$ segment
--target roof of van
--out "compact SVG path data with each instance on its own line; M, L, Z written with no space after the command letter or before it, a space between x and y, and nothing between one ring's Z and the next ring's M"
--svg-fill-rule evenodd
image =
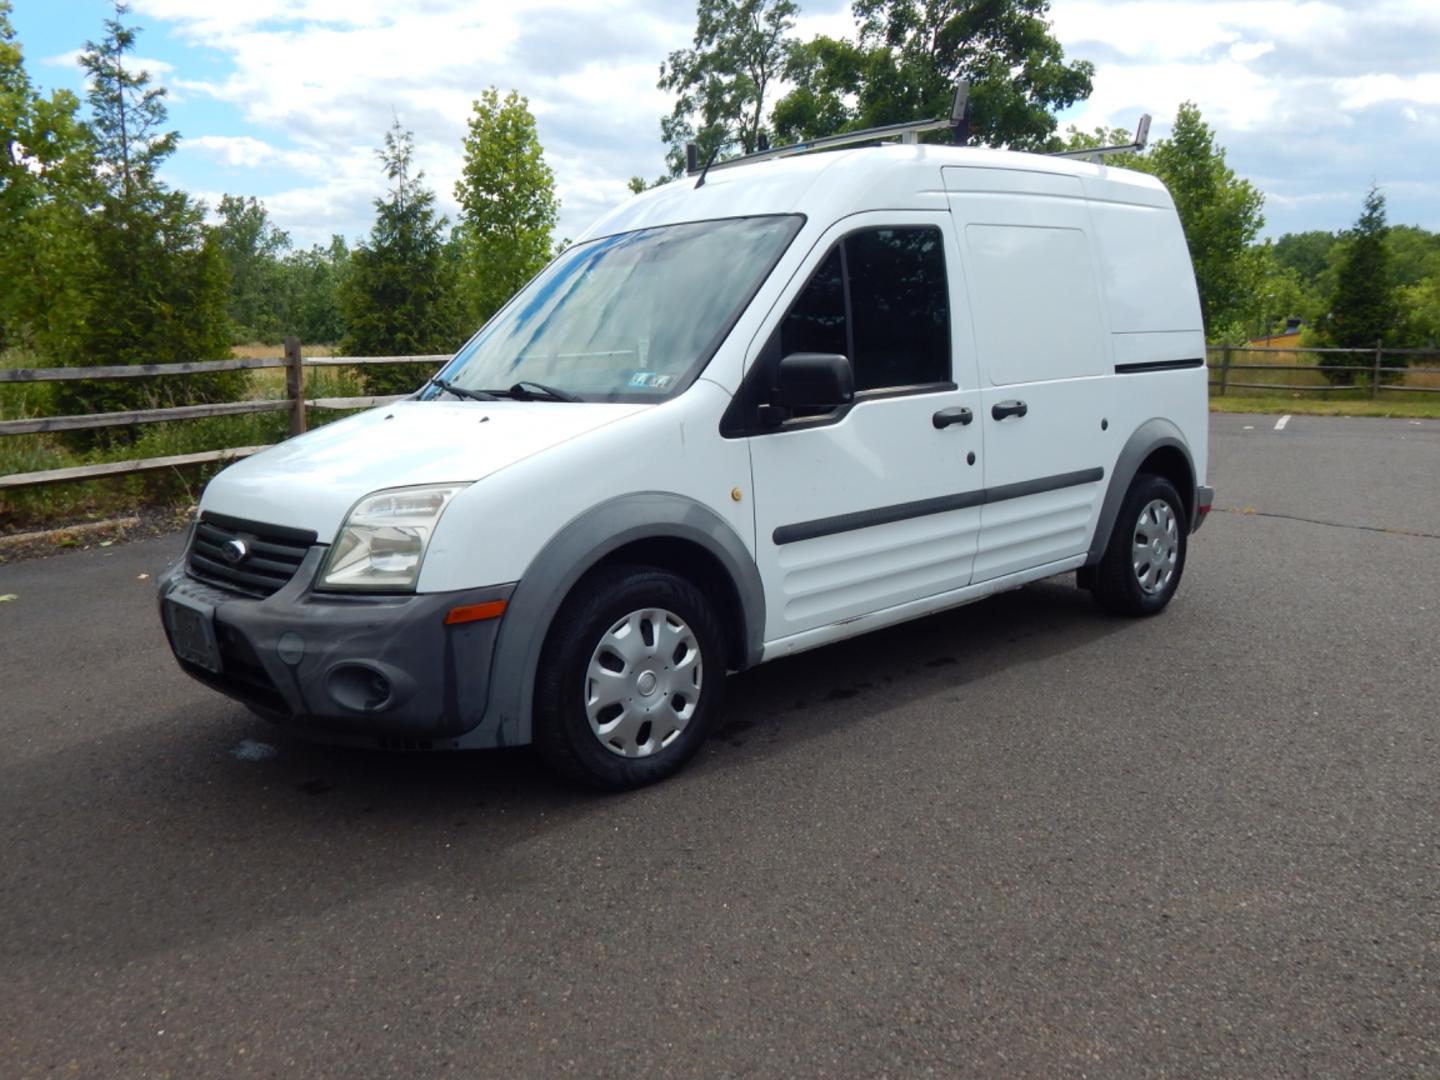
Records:
M711 170L699 188L692 177L682 177L632 198L595 222L579 240L661 225L749 215L799 213L831 220L865 210L946 208L947 192L942 167L991 170L983 175L994 183L985 190L1008 191L1034 190L1024 174L1077 178L1077 193L1107 201L1169 208L1173 203L1159 180L1147 174L1073 159L1002 150L922 144L890 145L800 154ZM965 189L977 190L972 181Z

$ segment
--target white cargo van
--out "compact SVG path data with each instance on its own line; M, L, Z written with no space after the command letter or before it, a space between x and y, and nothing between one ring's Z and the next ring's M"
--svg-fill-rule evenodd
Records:
M225 469L207 488L184 558L165 575L159 597L170 644L187 673L299 732L382 747L425 749L535 745L554 766L596 785L624 788L676 770L715 723L728 673L1072 570L1110 611L1143 616L1163 609L1181 581L1189 535L1208 513L1205 343L1190 259L1171 198L1155 178L1094 163L998 151L906 144L765 157L640 194L598 222L485 325L427 385L410 398L311 432Z

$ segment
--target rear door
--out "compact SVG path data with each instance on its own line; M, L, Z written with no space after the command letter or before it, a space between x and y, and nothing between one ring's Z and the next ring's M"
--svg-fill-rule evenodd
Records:
M984 507L973 577L978 582L1068 559L1087 550L1103 499L1107 465L1116 458L1109 421L1112 391L1106 333L1087 207L1078 177L1004 169L946 167L943 171L962 256L982 388L978 422L984 424Z
M853 405L822 414L794 416L774 429L759 428L751 417L730 435L749 438L755 503L757 560L767 596L766 642L851 621L869 613L965 586L970 579L980 520L980 400L968 335L954 335L963 343L957 352L951 340L959 292L953 235L947 213L897 211L850 216L823 236L779 302L773 320L753 345L746 385L736 403L742 413L766 396L780 357L798 352L842 353L851 359L857 391Z

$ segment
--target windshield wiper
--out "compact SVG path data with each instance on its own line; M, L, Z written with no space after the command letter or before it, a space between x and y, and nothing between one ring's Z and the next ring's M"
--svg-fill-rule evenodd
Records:
M536 382L525 380L512 385L509 389L489 388L473 392L487 395L493 398L508 398L521 401L546 400L565 402L579 402L584 399L571 393Z
M564 402L578 402L583 400L576 395L540 383L526 380L514 384L509 390L509 394L513 397L522 398L530 398L541 397Z
M477 391L458 386L438 376L430 378L429 383L437 387L442 391L450 393L458 397L480 401L492 401L497 400L497 393L488 391Z

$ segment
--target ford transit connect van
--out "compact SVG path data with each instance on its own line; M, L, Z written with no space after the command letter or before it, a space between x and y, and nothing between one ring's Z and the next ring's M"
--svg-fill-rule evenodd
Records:
M1150 616L1167 606L1184 572L1189 535L1207 514L1207 387L1201 317L1187 246L1170 196L1155 178L1094 163L982 149L893 145L778 157L664 185L613 210L519 293L415 395L288 441L223 470L206 488L184 557L164 576L159 598L170 643L184 671L293 729L333 740L396 748L478 748L533 743L553 766L595 785L624 788L669 775L694 752L719 713L726 674L1072 570L1111 612Z

